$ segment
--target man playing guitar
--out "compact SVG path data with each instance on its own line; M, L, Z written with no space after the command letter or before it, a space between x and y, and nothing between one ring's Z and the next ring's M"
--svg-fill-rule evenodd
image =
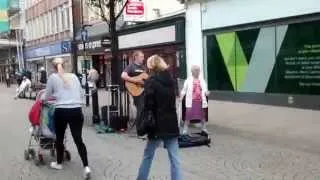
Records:
M123 72L122 71L121 77L124 81L136 84L136 85L143 86L144 83L143 79L135 78L133 77L136 77L140 75L145 72L144 59L144 55L142 51L134 51L133 54L133 60L134 62L127 66ZM135 105L137 109L137 113L140 112L139 104L141 104L140 102L142 95L138 95L140 96L133 96L134 105Z

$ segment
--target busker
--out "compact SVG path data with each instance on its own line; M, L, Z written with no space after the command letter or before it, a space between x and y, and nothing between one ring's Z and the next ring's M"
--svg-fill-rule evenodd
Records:
M133 63L132 63L125 68L121 75L121 78L125 81L127 81L135 84L139 86L143 86L144 85L144 81L141 79L135 79L134 77L138 76L141 74L147 72L145 71L144 60L144 54L143 52L138 50L133 52ZM141 96L133 96L133 102L136 109L136 116L138 115L141 110L140 106L142 97L143 97L143 94L139 95Z

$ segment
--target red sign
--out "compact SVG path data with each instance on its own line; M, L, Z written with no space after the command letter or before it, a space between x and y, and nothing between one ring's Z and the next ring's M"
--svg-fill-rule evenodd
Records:
M144 15L144 3L141 1L133 0L129 0L128 4L127 2L126 10L126 14L129 15Z

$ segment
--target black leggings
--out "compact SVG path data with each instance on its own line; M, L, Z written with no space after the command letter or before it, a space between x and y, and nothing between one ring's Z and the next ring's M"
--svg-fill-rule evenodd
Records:
M58 164L61 164L63 160L64 154L64 141L65 133L68 123L69 125L74 142L76 145L84 167L89 165L88 164L87 151L82 139L82 129L84 120L81 108L56 108L54 116L55 120L56 138L57 161Z

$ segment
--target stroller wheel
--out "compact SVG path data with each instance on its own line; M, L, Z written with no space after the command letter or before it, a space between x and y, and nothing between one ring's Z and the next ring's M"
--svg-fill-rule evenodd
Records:
M32 159L34 159L36 154L34 149L30 148L31 149L28 149L29 158L31 156Z
M30 155L28 150L25 150L24 152L24 156L25 160L30 160Z
M37 158L34 159L34 162L36 166L40 166L40 165L44 164L43 154L42 156L42 154L38 154Z
M67 161L70 161L71 159L71 155L69 151L65 150L64 152L64 156Z

